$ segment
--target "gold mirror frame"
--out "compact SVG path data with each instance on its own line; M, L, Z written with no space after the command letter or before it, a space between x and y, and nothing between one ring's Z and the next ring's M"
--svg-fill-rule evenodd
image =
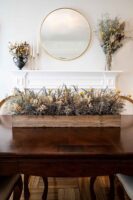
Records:
M58 60L68 61L77 59L78 58L82 56L88 49L88 48L90 45L92 37L92 34L91 27L88 21L85 16L78 11L74 9L70 8L60 8L56 9L52 11L48 14L46 16L43 20L40 27L40 43L44 51L50 56ZM88 44L87 44L85 49L80 53L79 54L79 55L72 58L63 58L56 56L55 56L50 53L49 52L46 48L45 46L45 42L43 41L42 43L41 32L42 28L44 23L51 14L59 10L64 10L62 9L66 10L70 10L75 12L79 14L86 22L88 26L89 33L88 38Z

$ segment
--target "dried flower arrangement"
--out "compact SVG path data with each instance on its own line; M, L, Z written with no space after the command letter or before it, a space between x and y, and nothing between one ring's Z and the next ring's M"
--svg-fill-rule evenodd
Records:
M78 89L77 87L69 88L65 86L61 87L63 88L60 88L53 90L43 88L41 91L37 92L30 90L21 91L17 89L15 89L14 96L9 100L8 101L6 107L10 108L12 114L17 115L107 115L120 114L123 109L124 105L123 101L120 97L120 92L118 91L113 90L109 89Z
M9 53L10 51L11 55L15 56L13 58L14 63L20 68L18 69L22 69L24 65L25 65L28 60L28 59L30 52L30 46L27 42L17 43L12 44L10 41L9 46Z
M9 43L9 51L11 54L12 55L15 57L28 57L30 53L30 46L26 41L24 42L19 43L15 42L14 44L10 42Z
M106 15L99 23L99 27L98 31L99 35L100 44L103 49L103 50L106 55L108 70L112 69L111 68L112 56L119 48L123 46L123 41L125 38L125 22L120 22L120 21L117 17L113 19L111 19L107 16Z

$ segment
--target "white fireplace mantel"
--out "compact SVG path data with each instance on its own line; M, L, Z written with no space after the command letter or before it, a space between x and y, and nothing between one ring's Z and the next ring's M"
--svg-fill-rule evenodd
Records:
M116 87L116 82L119 74L123 72L119 71L97 71L83 72L63 71L53 71L35 70L19 70L15 71L12 71L13 79L13 87L17 87L20 89L28 88L31 89L37 89L37 90L45 86L47 88L56 88L61 86L64 84L68 86L76 85L80 88L104 88L109 87L107 88L115 89Z

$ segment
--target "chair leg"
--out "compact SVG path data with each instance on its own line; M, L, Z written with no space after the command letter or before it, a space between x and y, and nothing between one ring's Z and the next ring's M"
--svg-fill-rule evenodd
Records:
M96 195L94 189L94 185L97 177L91 177L90 180L90 190L91 200L96 200Z
M114 187L115 176L113 175L109 175L110 188L109 193L108 200L114 200L115 198L115 185Z
M48 189L48 178L44 177L42 177L43 179L44 185L44 189L42 197L42 200L46 200L47 199Z
M20 200L20 199L22 192L23 187L22 178L20 177L17 182L15 186L13 196L13 200Z
M119 200L120 199L121 200L125 200L125 193L123 187L117 178L116 179L116 188Z
M25 200L29 200L30 195L29 188L28 186L29 182L30 175L24 175L24 198Z

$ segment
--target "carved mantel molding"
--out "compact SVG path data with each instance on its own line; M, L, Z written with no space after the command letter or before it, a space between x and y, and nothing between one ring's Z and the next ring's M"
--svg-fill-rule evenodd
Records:
M117 79L119 74L123 72L119 71L102 71L82 72L76 72L66 71L68 72L62 71L54 71L34 70L24 70L22 71L12 71L13 79L13 87L17 87L21 89L28 88L37 90L45 86L45 87L50 88L56 88L64 84L68 86L76 85L80 88L104 88L109 87L107 88L115 89L116 87Z

